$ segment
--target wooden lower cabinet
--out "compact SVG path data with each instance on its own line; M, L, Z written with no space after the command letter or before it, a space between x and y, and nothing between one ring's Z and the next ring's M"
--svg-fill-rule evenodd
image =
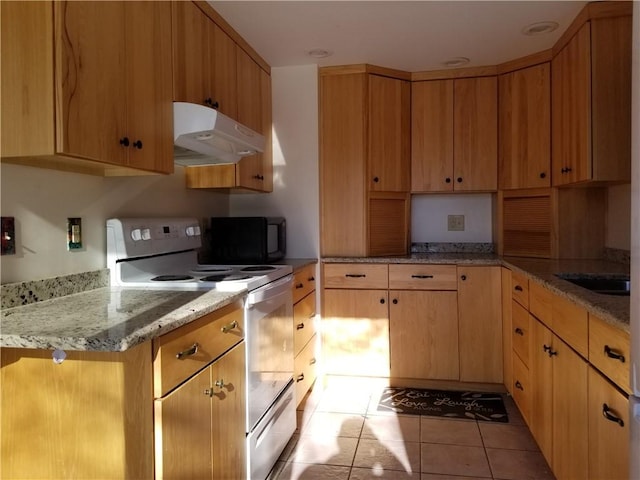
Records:
M155 400L156 434L156 478L204 478L227 479L245 478L246 474L244 421L245 415L245 343L241 342L219 359L163 398Z
M530 429L542 452L558 480L588 479L588 458L587 381L588 363L540 322L534 319L533 324L533 343L530 369L533 393L531 407L531 418Z
M316 293L315 288L316 264L310 264L294 273L293 298L294 305L293 314L294 349L294 375L296 395L296 406L301 403L317 378L319 347L318 321L316 317Z
M7 479L35 478L42 479L76 478L89 479L113 479L117 478L150 479L154 477L151 344L147 342L123 352L83 352L67 351L66 359L60 363L53 363L51 350L12 348L0 348L1 361L0 378L1 411L0 446L0 478Z
M374 376L388 377L390 372L389 345L389 323L387 303L388 290L324 289L323 296L322 338L324 372L328 374Z
M460 381L467 382L503 383L502 317L501 266L457 266L458 282L459 353L460 363Z
M609 381L593 368L590 366L588 374L588 385L589 389L588 410L589 447L588 457L589 479L599 479L623 480L629 478L629 403L627 397L616 388Z
M456 291L391 291L389 308L390 348L391 377L424 379L459 380L458 335L458 311Z

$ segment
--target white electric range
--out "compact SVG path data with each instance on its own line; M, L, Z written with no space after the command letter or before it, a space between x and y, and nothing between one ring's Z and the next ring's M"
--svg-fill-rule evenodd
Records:
M294 363L293 342L292 267L288 265L206 265L198 263L198 250L201 246L201 228L196 218L115 218L107 220L107 265L110 270L111 285L133 288L239 291L246 288L247 294L244 303L247 402L245 423L247 436L247 477L252 480L265 480L296 428L295 394L293 378Z

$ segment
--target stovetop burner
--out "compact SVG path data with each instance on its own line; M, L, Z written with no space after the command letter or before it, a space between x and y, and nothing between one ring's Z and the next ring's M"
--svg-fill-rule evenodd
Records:
M215 273L230 272L233 270L229 267L220 267L208 266L206 267L198 267L195 271L199 273Z
M212 275L204 277L199 280L203 281L212 282L233 281L237 281L249 279L251 278L251 276L243 275L228 275L222 274L224 275Z
M254 266L250 266L240 269L240 271L250 272L267 271L271 271L276 269L276 267L267 265L258 265Z
M161 282L168 281L181 281L192 280L194 277L187 275L159 275L161 276L157 276L150 279L152 281L157 281Z

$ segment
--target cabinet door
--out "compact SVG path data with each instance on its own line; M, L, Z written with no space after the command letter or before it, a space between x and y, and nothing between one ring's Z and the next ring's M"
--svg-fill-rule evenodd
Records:
M453 291L390 291L389 317L391 372L391 377L424 379L459 380L457 292Z
M553 433L552 440L553 450L551 466L557 480L576 480L588 478L588 396L587 383L588 363L557 337L554 337L552 348L555 353L552 358L553 364Z
M411 191L416 193L425 192L453 191L453 110L454 106L453 85L453 80L431 81L413 82L411 86L411 115L412 121L411 130Z
M409 191L410 177L410 82L376 75L369 75L368 92L369 123L368 180L368 187L370 191L382 191L405 192Z
M454 141L453 145L454 159L453 179L456 191L497 191L497 77L492 77L458 79L454 81Z
M367 252L366 205L366 186L363 176L365 169L365 144L366 126L364 120L366 102L365 91L367 78L365 74L353 75L326 75L320 77L320 184L321 256L365 256Z
M532 316L529 321L532 328L532 347L530 353L530 362L529 367L531 386L530 420L529 427L540 449L548 463L552 465L552 453L553 403L552 399L553 387L553 366L552 359L547 352L552 345L553 335L551 331Z
M232 118L238 118L238 99L237 95L238 87L237 82L239 81L238 74L244 74L244 71L239 71L237 55L237 50L240 51L234 41L218 26L210 21L209 35L210 57L209 61L211 68L210 89L213 103L217 105L218 110L224 114Z
M125 3L126 45L127 117L128 122L127 131L132 144L128 149L128 166L163 173L173 173L173 122L172 91L171 26L171 5L167 2L154 2L136 1Z
M127 87L125 39L126 34L125 8L123 2L54 2L55 38L55 72L57 152L74 156L120 165L125 165L129 148L120 143L126 137L132 142L128 132L126 103Z
M586 22L570 42L552 59L552 163L553 185L556 186L588 180L591 176L592 155L591 146L591 80L590 23Z
M549 187L551 183L551 147L550 140L551 134L550 111L551 107L550 63L541 64L499 76L499 131L500 135L499 152L499 183L501 189L511 189Z
M209 29L213 28L211 20L191 1L173 1L172 5L173 61L173 100L177 101L203 104L212 95L210 85L211 73L209 58Z
M589 368L588 380L589 400L589 422L589 477L596 479L629 479L629 441L630 437L629 426L629 403L627 398L614 387L601 375L594 368Z
M154 401L155 414L156 472L156 478L212 478L212 437L211 433L212 419L211 398L204 392L212 386L210 368L206 368L165 397Z
M503 383L502 327L501 294L501 272L498 266L481 267L477 266L458 268L459 351L460 361L460 381Z
M213 455L213 479L231 479L245 478L246 473L245 440L246 422L245 401L246 393L245 370L245 345L243 341L222 357L211 365L212 396L211 400L212 418L211 428Z
M322 338L324 371L328 374L378 376L389 377L389 327L387 301L388 294L387 290L369 290L325 289L323 297Z

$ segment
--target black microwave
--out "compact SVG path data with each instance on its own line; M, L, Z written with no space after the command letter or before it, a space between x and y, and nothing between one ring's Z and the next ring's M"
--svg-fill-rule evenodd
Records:
M247 264L272 263L285 257L286 251L286 220L282 217L211 217L210 250L210 262L218 264Z

